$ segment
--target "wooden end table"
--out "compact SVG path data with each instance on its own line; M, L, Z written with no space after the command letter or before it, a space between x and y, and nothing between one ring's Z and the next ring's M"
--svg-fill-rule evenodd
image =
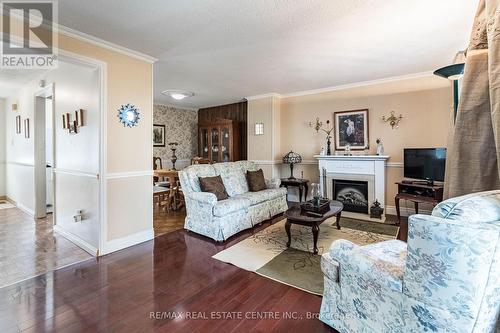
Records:
M291 234L290 229L292 224L302 225L305 226L309 226L312 228L313 238L313 253L316 254L318 253L317 243L319 232L319 225L327 219L336 216L336 226L340 231L340 223L341 213L343 209L343 204L338 201L332 200L330 203L330 211L326 213L322 216L314 216L303 213L301 211L300 205L294 205L287 210L284 215L287 219L285 224L285 228L288 238L287 247L290 247L291 241Z
M293 178L292 179L288 178L282 178L281 181L281 187L286 187L288 190L288 187L298 187L299 189L299 202L302 202L302 193L304 193L304 201L308 200L307 199L308 187L309 180L305 179ZM288 198L288 192L287 194L287 200Z

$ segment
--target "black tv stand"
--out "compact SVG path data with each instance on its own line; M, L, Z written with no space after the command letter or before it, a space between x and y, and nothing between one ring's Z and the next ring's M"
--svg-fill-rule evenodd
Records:
M415 208L415 213L418 214L418 203L425 203L430 204L434 206L441 202L443 198L443 191L444 189L442 185L429 185L425 180L424 182L404 180L401 182L397 182L398 188L398 193L395 198L395 202L397 215L398 219L398 223L400 223L400 205L399 203L401 199L410 201L414 202Z

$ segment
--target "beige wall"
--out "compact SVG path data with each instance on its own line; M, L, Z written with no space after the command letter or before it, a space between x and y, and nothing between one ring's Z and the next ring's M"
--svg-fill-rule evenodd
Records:
M248 115L248 159L260 161L272 161L281 159L280 153L281 131L281 103L280 98L273 96L269 96L259 99L249 100L247 105ZM272 178L279 177L279 170L278 166L272 163L263 162L261 166L267 178ZM264 123L264 135L254 135L254 127L256 123Z
M152 170L152 118L153 114L152 91L152 64L129 56L60 34L59 41L59 48L105 62L107 67L107 173L143 172ZM107 231L107 240L111 240L147 230L152 230L152 184L150 176L139 176L132 179L127 177L109 180L107 192L108 200ZM135 105L140 111L140 122L138 127L126 128L117 120L117 111L121 105L128 103ZM123 202L123 193L134 193L133 200ZM136 217L138 211L144 213L140 219ZM121 206L120 210L114 209Z
M386 155L390 155L386 177L386 206L394 206L393 199L397 191L395 183L403 178L402 157L403 147L446 147L452 106L452 88L440 88L429 90L410 91L393 93L403 87L412 87L413 82L403 82L399 84L384 84L377 86L363 87L285 98L268 97L249 101L249 160L265 160L262 166L265 171L273 168L270 164L279 164L281 157L291 150L302 155L304 163L295 166L294 174L318 183L319 177L318 167L312 155L318 154L322 146L326 146L326 139L324 133L317 133L309 126L309 122L314 122L318 116L324 124L329 119L333 124L333 112L369 108L369 130L370 154L376 154L376 138L382 138ZM391 110L403 115L399 128L393 129L381 120L382 115L389 115ZM265 136L253 136L253 126L254 122L264 122ZM272 119L279 119L279 139L273 141L273 136L277 131L268 131L275 125ZM280 165L280 176L289 177L289 165ZM273 110L279 109L279 116L273 116ZM423 86L420 82L414 82Z
M385 95L352 97L356 93L352 91L347 92L343 91L281 99L281 154L283 155L291 149L302 155L303 159L311 161L313 155L318 154L322 146L326 146L325 137L321 132L317 134L308 124L318 117L325 123L327 119L333 122L333 112L368 108L369 112L369 131L370 153L375 155L376 149L376 139L381 137L385 150L385 154L390 156L386 177L386 205L393 206L393 199L398 189L393 183L402 179L403 174L402 165L396 166L392 163L397 162L401 163L403 148L408 147L446 147L450 113L452 109L452 93L450 88L437 89ZM393 129L381 120L382 115L388 115L392 111L404 115L399 128ZM312 163L296 167L298 172L304 171L304 177L317 181L320 176L316 165Z

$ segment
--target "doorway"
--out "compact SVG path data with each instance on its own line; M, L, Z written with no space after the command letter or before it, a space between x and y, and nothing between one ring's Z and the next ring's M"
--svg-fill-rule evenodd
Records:
M47 217L47 214L53 214L55 205L53 167L55 159L54 138L54 84L50 84L35 94L34 137L34 145L35 152L34 157L35 187L35 218L39 219Z

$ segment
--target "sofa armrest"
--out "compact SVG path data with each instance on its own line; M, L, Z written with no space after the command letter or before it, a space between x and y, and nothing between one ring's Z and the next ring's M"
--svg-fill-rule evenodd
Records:
M332 243L329 253L333 260L337 261L339 265L339 277L340 283L348 283L353 280L362 281L366 288L374 288L375 291L384 290L390 290L395 292L402 293L402 284L404 268L404 263L392 262L387 256L380 253L380 251L371 251L370 246L364 247L355 244L347 240L338 240ZM377 243L377 247L386 247L386 252L390 252L396 243L392 241ZM342 281L343 277L348 281Z
M198 202L204 204L208 205L212 207L217 203L217 198L215 194L206 192L191 192L186 194L185 195L185 199L188 200L193 200Z
M464 315L473 315L478 308L484 293L484 289L488 282L490 271L495 264L495 253L500 235L500 227L487 223L476 223L464 221L444 219L439 217L416 214L409 217L408 226L408 251L405 276L405 294L431 306L443 309L462 309Z
M267 179L265 180L267 189L276 189L280 188L281 182L281 180L279 179Z

